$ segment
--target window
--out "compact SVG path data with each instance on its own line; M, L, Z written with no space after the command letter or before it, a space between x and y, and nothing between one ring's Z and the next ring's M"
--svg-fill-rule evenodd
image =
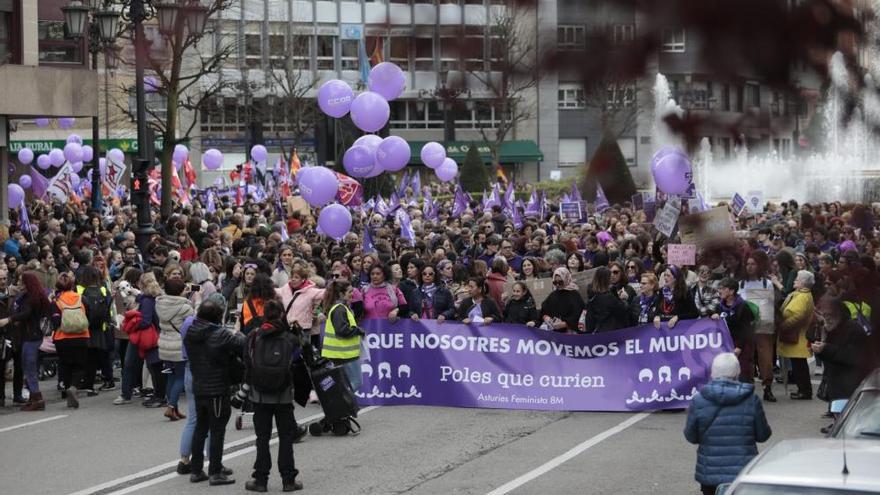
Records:
M460 36L455 34L443 34L440 39L440 70L459 70L459 56L461 52Z
M154 92L147 92L145 95L146 115L148 121L152 122L161 121L165 121L167 117L167 105L165 96ZM129 113L131 117L131 121L134 123L136 114L136 89L133 87L129 87Z
M18 14L19 5L17 0L0 0L0 65L7 63L20 63L19 49L20 43L19 35L20 25L19 12Z
M284 68L285 60L287 55L285 47L285 38L283 34L269 34L269 60L270 66L277 68Z
M636 140L633 136L633 138L621 138L617 140L619 147L624 158L626 162L629 167L636 167Z
M334 65L335 52L334 43L335 37L331 36L317 36L317 50L316 54L317 68L319 70L334 70Z
M662 52L681 53L685 52L685 30L682 28L673 28L669 29L664 29L662 35Z
M259 68L262 64L262 57L261 36L258 34L246 34L244 47L245 49L245 66L253 68Z
M628 44L634 41L635 33L635 24L617 24L612 27L612 43L616 45L623 45Z
M635 83L612 83L607 86L607 94L606 105L611 108L630 107L635 104Z
M65 38L65 26L63 21L46 21L40 20L38 24L39 52L39 63L60 63L83 64L83 59L82 46L80 42Z
M558 92L558 109L581 109L585 108L584 88L579 84L560 84Z
M311 54L311 37L306 35L294 35L291 39L292 62L293 68L300 69L309 69Z
M393 36L389 38L389 61L398 65L401 69L405 71L409 69L410 37Z
M501 36L496 34L491 36L489 40L489 48L490 52L489 54L490 70L497 71L504 70L505 66L506 44L505 39Z
M735 103L734 107L736 112L744 112L744 88L741 84L736 87L736 92Z
M444 125L444 108L441 102L436 100L420 101L410 101L396 100L390 103L391 116L388 123L391 128L404 129L441 129ZM450 109L456 129L465 130L484 128L494 128L497 124L493 107L490 103L484 100L474 100L470 102L464 102L459 99L454 108Z
M415 56L414 60L415 66L415 70L420 71L430 71L434 70L433 38L429 37L419 37L414 38L415 46Z
M771 105L771 111L774 116L778 116L782 115L785 110L785 105L784 100L780 92L774 91L772 94L773 99Z
M586 152L586 139L579 138L577 139L559 139L559 145L558 164L560 168L567 167L577 167L585 165L587 159Z
M340 40L340 54L341 70L358 70L359 66L359 40Z
M580 49L584 47L585 43L585 26L581 25L560 25L557 29L557 48L561 50L574 49Z
M730 96L730 84L722 84L721 87L721 93L720 97L721 101L721 111L731 111Z
M238 58L239 52L237 48L237 43L238 39L236 34L233 32L219 32L215 34L219 49L225 49L230 46L229 57L226 58L223 63L225 68L235 68L239 67L239 62Z
M761 106L760 90L760 85L752 83L748 83L750 84L746 84L746 88L747 104L749 107L758 108Z
M472 71L480 71L484 69L484 46L485 34L482 28L478 27L473 27L467 26L462 49L462 57L464 58L465 70Z

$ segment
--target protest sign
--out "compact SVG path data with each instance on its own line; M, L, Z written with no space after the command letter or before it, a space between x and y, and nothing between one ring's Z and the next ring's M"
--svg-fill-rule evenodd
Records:
M682 217L679 223L679 230L682 244L693 244L699 246L715 243L729 242L732 238L732 224L727 206L721 206L702 212Z
M551 276L546 278L532 279L521 281L526 285L533 297L536 307L540 308L544 301L554 289ZM587 292L592 283L597 268L572 273L572 281L578 286L579 292L584 300L587 301ZM512 290L513 282L510 282L505 285L504 292L505 295L510 294Z
M570 223L581 223L581 220L584 216L584 211L580 202L564 202L559 205L560 216L566 221Z
M633 206L633 210L642 210L644 207L644 202L642 193L637 193L631 196L631 201Z
M743 211L745 209L746 203L745 199L738 193L735 193L731 201L732 211L734 215L738 217Z
M356 393L361 405L414 405L574 411L635 411L686 407L702 385L709 381L711 364L715 356L734 348L724 320L701 319L680 321L672 332L649 325L590 335L567 335L512 324L467 325L451 322L440 324L433 320L414 321L403 319L393 323L386 320L365 320L363 325L371 361L360 364L364 383Z
M745 288L738 290L743 299L756 304L759 310L759 319L755 325L755 333L762 334L771 334L774 332L775 310L775 296L773 284L765 279L764 286L760 286L756 288Z
M691 266L695 265L696 257L696 246L693 244L667 244L667 253L668 263L679 266Z
M288 215L293 215L294 212L299 212L304 217L311 216L311 210L307 202L300 196L288 196L286 200L287 203Z
M675 198L670 198L654 219L653 223L657 230L668 237L671 237L676 225L680 212L681 202Z
M644 192L642 194L643 199L644 211L648 222L653 222L656 212L656 196L650 193Z
M749 211L754 214L764 213L764 196L763 191L749 191L746 196L746 205Z

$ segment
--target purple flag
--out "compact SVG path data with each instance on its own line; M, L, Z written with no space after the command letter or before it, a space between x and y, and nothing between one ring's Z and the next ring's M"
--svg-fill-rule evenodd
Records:
M503 206L503 202L501 196L500 185L496 182L493 187L492 197L491 201L490 208L496 206Z
M596 194L596 208L597 212L601 213L611 207L605 195L600 183L597 180L596 187L597 185Z
M280 222L280 231L282 242L285 242L289 240L289 235L285 222L281 221L283 222Z
M209 190L207 196L208 194L206 209L207 212L212 214L216 212L216 208L213 191Z
M572 184L570 197L570 201L577 202L582 201L582 197L580 192L577 186L576 179L572 179Z
M34 241L33 231L31 230L31 226L27 209L24 198L22 198L20 209L20 227L23 232L25 232L32 242Z
M363 320L363 328L368 335L402 336L398 344L371 348L371 363L380 363L392 371L386 374L364 372L362 386L355 393L361 405L411 405L573 411L640 411L687 407L700 388L709 381L712 361L718 354L733 351L733 343L724 320L703 319L679 321L673 333L665 328L659 332L651 324L589 335L566 335L513 324L493 323L488 327L477 324L466 325L454 322L439 324L434 320ZM436 345L448 341L454 345Z
M513 209L512 220L515 229L520 230L523 226L523 220L518 206L514 205Z
M400 225L401 234L401 238L406 239L413 244L415 243L415 234L413 229L411 225L411 220L409 216L405 210L401 209L396 212L397 219Z
M515 206L515 190L514 181L512 180L508 182L506 191L505 192L503 200L503 208L508 211L512 212Z
M406 190L409 185L410 180L409 171L405 170L399 182L397 190L398 195L402 197L406 197Z
M455 188L454 202L453 207L452 216L456 218L460 218L464 214L468 207L468 203L465 195L459 182Z
M417 197L420 197L422 193L421 188L421 184L420 175L418 171L414 171L412 177L411 182L411 186L413 190L413 194Z
M368 226L364 228L362 251L363 254L372 253L376 252L369 230Z
M31 189L35 197L39 198L43 198L49 186L49 179L48 179L32 166L30 166L30 175L32 180L32 184Z
M540 205L537 191L533 190L530 197L529 201L526 205L525 210L525 216L540 216Z

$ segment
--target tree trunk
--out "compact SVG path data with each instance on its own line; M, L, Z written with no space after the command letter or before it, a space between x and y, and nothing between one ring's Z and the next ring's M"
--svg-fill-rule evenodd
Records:
M177 122L179 98L176 86L176 82L172 82L173 88L169 88L168 94L166 123L163 135L163 148L160 156L161 170L161 185L162 189L160 210L163 221L167 221L170 217L172 213L172 207L173 189L172 182L173 170L172 157L176 139Z

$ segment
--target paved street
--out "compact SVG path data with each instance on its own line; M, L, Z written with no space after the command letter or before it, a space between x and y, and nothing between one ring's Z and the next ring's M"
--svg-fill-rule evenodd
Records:
M695 448L684 441L681 432L686 413L660 412L649 414L605 413L568 413L413 407L381 407L366 409L361 416L364 432L355 438L309 437L295 448L296 462L308 493L353 494L503 494L569 493L686 494L698 493L692 479ZM8 408L0 416L0 485L3 493L20 495L73 494L242 493L254 459L253 430L236 431L231 422L227 432L225 464L236 471L237 484L226 487L195 486L174 472L182 422L170 423L162 415L162 410L144 408L136 404L112 406L113 392L83 400L80 410L69 410L57 399L42 413L21 413ZM765 409L774 432L770 443L789 438L817 437L826 420L820 418L825 403L781 399ZM319 418L318 406L297 410L298 420ZM280 492L280 479L273 473L269 491ZM779 397L783 387L776 385Z

